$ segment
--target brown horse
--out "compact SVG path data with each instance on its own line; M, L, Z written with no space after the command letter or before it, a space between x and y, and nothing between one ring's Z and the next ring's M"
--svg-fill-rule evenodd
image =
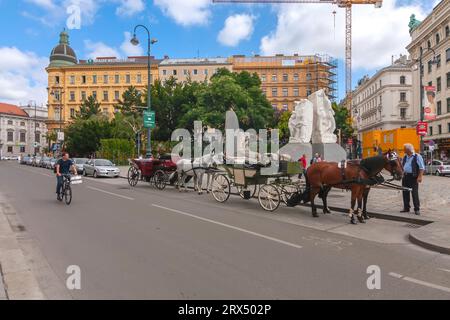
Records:
M350 161L338 163L334 162L321 162L311 165L306 172L306 179L307 185L302 197L303 202L311 202L312 214L314 217L318 217L317 210L314 200L317 195L323 199L323 213L330 213L327 204L327 196L331 188L347 189L351 190L351 206L349 213L352 224L356 224L354 212L356 202L358 203L357 212L357 217L360 223L365 223L362 213L362 209L363 199L369 185L377 184L375 177L384 169L390 172L395 180L400 180L403 175L403 167L396 153L389 151L380 156L377 156L361 160Z

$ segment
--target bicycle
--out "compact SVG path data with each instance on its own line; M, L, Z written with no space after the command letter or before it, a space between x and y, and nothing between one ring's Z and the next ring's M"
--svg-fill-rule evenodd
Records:
M72 196L71 179L71 175L69 174L63 174L62 177L63 177L63 181L61 190L61 194L60 195L59 194L57 199L61 202L64 200L66 204L66 205L70 205L70 204L72 200Z

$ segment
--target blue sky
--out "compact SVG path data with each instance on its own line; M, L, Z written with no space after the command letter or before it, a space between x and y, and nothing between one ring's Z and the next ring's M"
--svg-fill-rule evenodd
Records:
M71 45L81 59L99 55L115 55L124 56L141 53L143 49L129 47L126 32L131 32L135 24L141 23L151 27L152 35L160 41L151 49L156 57L167 55L174 58L204 56L228 56L234 54L255 54L293 53L306 54L323 53L342 58L344 53L344 17L343 10L327 4L311 5L259 5L213 4L210 0L0 0L0 27L2 31L0 39L0 101L26 103L31 99L44 104L46 75L43 69L48 62L48 56L53 46L57 44L60 31L65 27L68 18L67 7L78 5L81 10L81 28L69 30ZM383 9L375 9L372 5L355 6L353 19L354 51L354 62L353 79L354 83L365 74L372 74L391 61L391 56L406 52L405 48L409 40L408 28L409 16L414 12L420 19L429 13L437 1L399 0L384 0ZM339 70L339 96L344 96L344 70L341 58ZM333 9L337 12L334 20ZM145 34L138 33L143 39Z

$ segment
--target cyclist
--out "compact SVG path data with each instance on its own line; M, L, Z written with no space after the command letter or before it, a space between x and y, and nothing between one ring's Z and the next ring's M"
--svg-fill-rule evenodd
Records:
M55 166L55 168L57 179L57 184L56 191L58 199L59 200L61 200L62 194L61 196L61 191L63 183L63 175L67 175L70 174L70 170L72 169L73 174L77 176L77 170L75 165L73 161L69 158L69 154L67 152L63 152L62 154L62 158L58 160Z

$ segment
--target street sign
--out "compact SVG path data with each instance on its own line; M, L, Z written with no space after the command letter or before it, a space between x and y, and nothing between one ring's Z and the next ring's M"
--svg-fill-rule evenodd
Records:
M155 128L155 112L146 110L143 114L144 126L144 128L153 129Z
M420 121L419 121L417 125L416 130L417 134L421 136L426 136L428 132L428 123Z
M353 145L353 139L351 138L350 137L347 141L348 145Z
M58 131L57 136L58 141L64 141L64 132L59 132Z

